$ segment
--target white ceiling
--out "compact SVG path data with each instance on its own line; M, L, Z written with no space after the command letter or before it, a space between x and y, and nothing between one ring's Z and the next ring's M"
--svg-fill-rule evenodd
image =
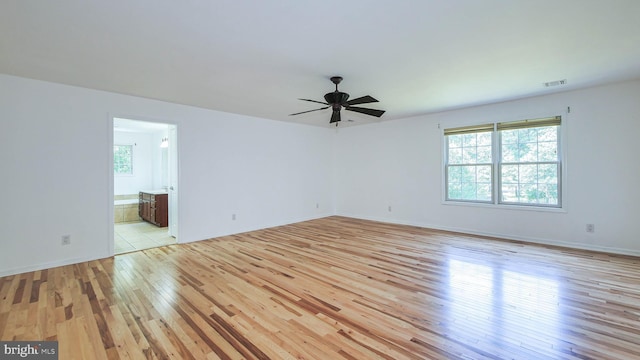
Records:
M640 77L640 0L328 0L318 1L284 0L275 1L209 0L120 0L98 1L76 0L1 0L0 5L0 73L32 78L277 120L329 127L330 109L292 117L287 114L321 107L296 98L323 100L323 95L335 88L328 78L336 74L345 77L339 88L354 98L369 94L381 101L370 106L388 111L380 120L392 119L567 90ZM379 119L343 110L343 125L368 123ZM545 89L542 83L567 78L567 85Z

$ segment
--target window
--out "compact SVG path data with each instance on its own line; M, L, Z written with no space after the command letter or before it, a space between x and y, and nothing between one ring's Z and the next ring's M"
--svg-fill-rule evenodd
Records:
M447 200L491 202L493 197L492 174L493 170L492 157L492 140L493 124L444 130L447 141L447 161L446 172L447 184L446 195Z
M445 201L463 201L513 205L524 205L550 207L561 207L561 178L560 133L561 117L557 117L509 122L445 129Z
M133 175L133 145L114 145L114 174L119 175Z
M509 204L519 204L553 206L560 206L559 197L560 162L559 153L559 132L560 118L555 118L506 123L498 123L497 128L500 139L500 203Z

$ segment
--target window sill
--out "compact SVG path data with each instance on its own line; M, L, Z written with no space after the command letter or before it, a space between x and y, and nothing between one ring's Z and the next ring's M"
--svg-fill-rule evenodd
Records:
M544 207L524 205L512 205L502 204L486 203L482 203L459 201L442 201L442 205L452 206L475 207L493 209L507 210L514 211L532 211L537 212L560 213L567 213L566 207Z

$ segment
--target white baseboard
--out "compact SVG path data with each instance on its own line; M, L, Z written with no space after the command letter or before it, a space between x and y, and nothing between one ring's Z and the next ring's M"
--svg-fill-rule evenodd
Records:
M574 249L595 251L614 254L636 256L640 256L640 251L587 244L581 244L559 241L551 239L536 238L516 235L490 232L483 232L472 229L441 226L434 224L419 222L406 221L395 219L360 216L349 214L337 214L323 213L316 216L299 218L292 218L276 224L270 224L254 229L247 229L241 232L253 231L322 218L335 215L359 219L390 223L394 224L414 226L438 230L456 232L474 235L498 238L508 240L515 240L535 244L565 247ZM0 277L47 269L74 264L102 259L110 256L99 257L83 257L30 265L29 266L0 270ZM235 233L218 234L213 237L219 237L237 234ZM194 241L201 241L206 239L204 239Z
M374 221L413 226L438 230L456 232L474 235L490 237L508 240L516 240L534 244L555 246L581 250L586 250L621 255L636 256L640 257L640 251L635 250L611 247L580 243L567 242L550 239L539 238L492 232L483 232L472 229L453 227L442 226L427 223L406 221L394 219L370 217L356 216L348 214L339 214L336 216L342 216Z
M227 236L265 229L301 222L313 220L331 216L334 214L331 213L322 213L311 216L290 218L285 220L274 223L262 224L255 227L251 227L229 232L216 233L204 238L187 241L179 241L178 244L195 242L200 241Z
M97 260L109 257L108 255L104 257L84 257L67 259L56 261L44 263L36 264L32 264L24 267L20 267L0 270L0 277L9 276L29 272L43 270L48 269L85 262Z
M26 266L6 269L0 269L0 277L9 276L33 271L37 271L47 269L90 261L102 259L110 257L108 254L103 256L90 256L66 259L43 263L35 264L31 264ZM281 222L270 224L266 224L258 228L244 229L239 233L252 231L301 222L330 216L333 214L327 213L320 213L313 216L287 219ZM237 232L226 234L218 234L214 237L218 237L237 234ZM198 239L190 242L206 240L207 239Z

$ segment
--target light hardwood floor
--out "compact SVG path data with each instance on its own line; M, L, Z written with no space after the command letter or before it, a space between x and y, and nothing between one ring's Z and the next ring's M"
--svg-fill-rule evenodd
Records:
M640 359L640 258L532 245L412 227L336 217L321 219L182 245L174 245L120 255L113 258L0 278L0 340L59 340L60 359L172 358L181 359L600 359Z

